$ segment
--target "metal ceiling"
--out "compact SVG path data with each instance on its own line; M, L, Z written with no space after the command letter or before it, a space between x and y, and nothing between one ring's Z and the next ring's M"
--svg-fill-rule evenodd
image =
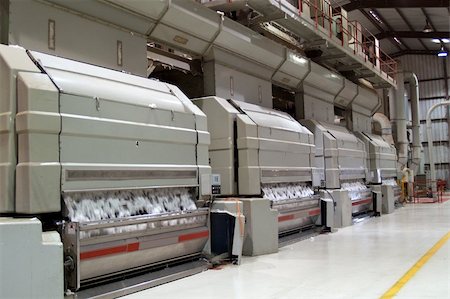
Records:
M427 54L434 55L440 50L441 44L431 41L434 39L450 38L450 23L449 19L450 7L450 0L347 0L341 1L337 0L333 2L337 5L342 5L349 13L350 18L358 20L362 25L370 30L375 36L381 40L381 47L388 53L393 56L400 56L406 54ZM432 28L432 32L423 32L427 22ZM450 45L444 45L448 49Z
M351 11L356 9L373 8L410 8L415 7L419 8L426 7L449 7L449 0L357 0L355 1L346 1L350 3L343 5L344 10Z

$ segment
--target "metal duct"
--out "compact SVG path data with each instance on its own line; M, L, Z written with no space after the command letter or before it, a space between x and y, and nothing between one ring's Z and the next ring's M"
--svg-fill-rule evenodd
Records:
M436 108L440 106L450 106L450 101L443 101L432 106L428 111L426 117L427 140L428 142L429 159L430 165L430 177L432 184L432 189L434 198L437 195L436 190L437 192L437 187L436 183L434 183L436 180L436 174L434 161L433 144L432 131L431 114L434 110Z
M381 127L382 136L389 144L394 145L395 143L393 139L392 132L392 126L390 121L388 117L385 115L381 113L375 113L373 116L373 121L378 123Z
M350 104L351 112L351 122L349 123L349 127L352 131L370 133L372 132L371 119L372 116L378 109L380 107L381 101L376 92L372 89L359 85L357 94Z
M406 108L406 104L404 94L404 78L403 73L397 73L397 88L395 92L395 112L396 112L394 121L396 126L397 143L398 155L398 164L400 170L407 166L408 156L408 148L407 131Z
M398 77L396 94L395 99L395 119L397 139L398 156L398 160L400 168L406 166L408 159L408 149L407 128L406 109L407 105L407 101L405 98L405 90L404 83L409 83L410 85L412 120L412 125L413 137L411 169L417 174L420 164L420 154L421 150L420 133L419 104L419 85L417 76L411 72L401 72L397 74Z
M211 53L214 49L219 49L243 60L247 60L260 66L255 70L238 64L239 70L249 74L256 73L257 78L261 76L260 69L271 72L271 80L279 85L297 89L307 74L317 68L319 72L324 73L318 65L254 31L217 13L201 4L193 1L177 0L145 1L110 0L92 1L81 6L77 6L64 0L55 0L51 2L44 0L39 0L43 3L70 13L104 24L113 24L128 32L146 35L149 39L156 40L191 53L204 56L211 61ZM342 76L336 73L328 71L328 77L323 77L320 85L320 89L336 88L336 80L342 80ZM238 59L227 60L229 66L234 68ZM275 6L269 5L274 12L280 12ZM216 60L217 51L213 55Z
M335 98L334 100L334 104L343 108L347 108L355 98L358 94L358 86L354 83L346 79L344 79L344 85L340 92L339 93Z
M409 72L404 73L405 82L409 82L410 86L411 109L412 117L412 131L413 135L412 146L412 156L411 169L415 172L413 173L418 173L420 162L421 143L420 138L420 129L419 106L419 83L416 74Z

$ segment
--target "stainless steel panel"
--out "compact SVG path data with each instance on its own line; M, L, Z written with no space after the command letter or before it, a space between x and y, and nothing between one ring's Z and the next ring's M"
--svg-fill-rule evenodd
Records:
M66 170L66 175L65 177L67 181L101 180L116 180L139 179L171 179L178 178L176 179L196 178L197 174L197 171L181 170L178 171L174 170L128 170L130 171L122 170L115 171L113 170Z
M320 209L320 199L317 197L313 197L311 198L307 198L295 200L288 200L273 202L273 208L279 211L278 224L279 234L286 233L290 231L297 230L314 225L321 212Z
M366 198L367 199L364 199L352 201L352 215L359 214L371 211L373 208L373 201L371 196L370 199L370 200Z
M201 209L196 211L169 214L127 217L129 218L82 223L64 223L62 228L66 258L68 266L66 270L67 281L71 289L76 290L85 282L96 280L146 267L150 265L159 263L201 252L209 237L209 229L207 224L209 209Z
M312 172L312 170L306 170L302 171L296 170L264 170L260 171L262 172L261 176L264 177L285 177L304 176L311 176Z
M133 252L97 258L80 262L80 273L81 283L90 279L94 279L100 278L106 275L108 276L124 270L128 270L130 271L142 266L146 266L184 256L196 253L200 253L207 242L207 238L203 238L184 242L182 243L174 243L169 245L152 248L145 250L141 250Z

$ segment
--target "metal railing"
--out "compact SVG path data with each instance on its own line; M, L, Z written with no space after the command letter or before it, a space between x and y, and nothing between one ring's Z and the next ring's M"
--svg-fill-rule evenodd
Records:
M412 183L413 187L413 203L436 203L434 202L443 203L443 196L445 189L445 184L441 184L441 180L434 181L428 180L421 180L417 179ZM432 184L434 184L437 186L436 191L433 191Z
M341 7L333 8L329 0L284 0L298 9L298 15L304 19L310 17L316 30L327 34L329 38L340 42L342 47L352 50L354 55L363 59L365 63L369 62L372 66L372 70L387 80L391 79L396 83L397 66L397 62L380 48L379 42L371 32L356 21L351 21L341 13ZM196 0L201 3L209 3L214 2L214 0ZM228 5L235 1L227 0ZM308 8L310 13L305 12ZM347 26L343 26L344 22Z
M328 31L329 39L338 38L341 42L341 46L351 49L355 55L361 56L365 62L370 62L375 70L378 71L381 76L385 75L391 78L395 81L397 70L397 62L380 48L378 40L371 32L356 21L351 21L341 14L340 8L333 8L331 4L328 0L298 0L298 13L301 17L304 13L305 6L309 7L310 11L310 16L314 23L315 28L319 30L319 26ZM347 26L342 25L347 22Z

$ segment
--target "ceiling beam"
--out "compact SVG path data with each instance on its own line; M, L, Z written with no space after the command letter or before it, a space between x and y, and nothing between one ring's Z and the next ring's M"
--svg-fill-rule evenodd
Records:
M384 31L386 32L379 33L375 35L375 36L378 40L390 37L405 38L424 38L429 39L438 38L436 39L446 38L448 39L450 35L449 31L444 32L442 31L437 32L435 31L431 32L413 31Z
M373 11L377 14L379 18L386 26L390 32L393 32L394 30L393 28L387 21L377 10L373 8ZM409 46L402 41L400 39L400 42L405 48L409 50L410 49ZM397 39L400 38L396 36L392 36L392 41L393 39L394 43L398 45L397 41L393 38L397 37Z
M360 11L376 28L381 32L379 33L384 33L385 31L383 27L375 20L374 20L372 16L363 9L360 9ZM400 51L402 51L403 50L397 42L392 38L390 40L393 45Z
M437 55L439 51L437 50L404 50L389 55L393 58L394 58L405 55Z
M359 79L362 78L370 78L375 77L375 73L366 73L364 74L359 74L355 75L355 78Z
M408 27L410 31L414 31L414 29L410 22L408 20L405 16L403 12L400 9L396 8L396 12L397 12ZM419 41L424 48L425 50L429 50L429 49L423 41L422 39L419 39Z
M345 54L337 54L333 55L327 55L318 57L312 60L316 61L323 62L321 61L332 60L339 59L347 57Z
M448 8L450 5L450 0L390 0L357 0L342 6L346 11L350 11L358 9L371 8L411 8L434 7L443 7Z
M341 65L337 67L336 66L336 70L340 72L347 71L357 70L361 68L362 66L362 64L360 63L355 63L357 64L345 65Z

